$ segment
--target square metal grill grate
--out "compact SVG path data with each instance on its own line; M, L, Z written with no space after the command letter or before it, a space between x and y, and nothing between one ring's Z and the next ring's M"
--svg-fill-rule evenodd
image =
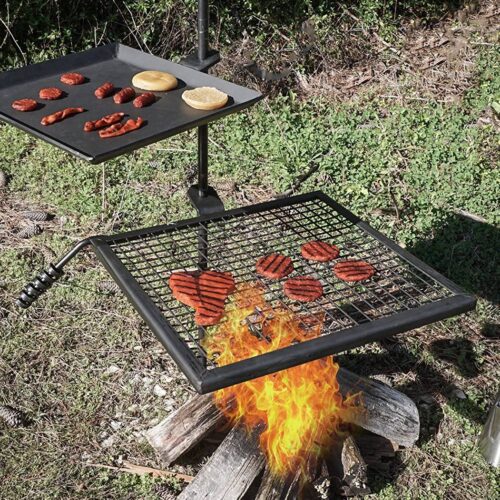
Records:
M137 309L183 370L199 392L207 392L347 349L444 318L472 308L476 301L461 291L457 286L399 247L322 193L317 192L172 224L108 237L97 237L93 239L97 254ZM210 269L231 272L237 284L257 282L264 288L266 300L271 306L309 315L324 316L322 335L318 338L219 368L215 360L208 357L199 340L201 334L211 334L195 324L193 310L174 299L167 281L172 272L198 269L205 265ZM353 258L365 260L375 268L376 274L370 280L360 283L348 283L336 278L332 271L333 263L314 263L301 258L300 246L310 240L321 240L337 245L341 251L340 258ZM283 282L291 276L308 275L322 281L324 295L314 302L302 303L287 298L282 291ZM273 251L292 257L295 271L284 280L268 280L255 273L255 264L258 258Z

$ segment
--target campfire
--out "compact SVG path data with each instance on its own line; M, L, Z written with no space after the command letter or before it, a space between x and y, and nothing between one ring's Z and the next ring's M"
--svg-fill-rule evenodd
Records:
M324 452L329 449L339 429L339 425L346 412L360 411L359 405L355 407L351 397L343 400L336 377L339 367L331 356L216 391L214 397L216 405L227 418L231 425L243 424L248 433L262 427L259 439L260 445L272 473L279 476L294 475L299 469L306 477L310 463L315 463ZM322 317L300 316L288 310L272 308L265 300L263 287L256 284L242 287L235 295L233 306L229 308L226 319L205 342L208 354L217 358L218 364L222 366L259 355L319 336L322 328Z

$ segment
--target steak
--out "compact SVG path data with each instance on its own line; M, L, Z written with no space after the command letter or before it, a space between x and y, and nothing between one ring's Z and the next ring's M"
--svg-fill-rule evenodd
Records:
M201 326L216 325L224 314L225 302L229 294L235 290L235 284L231 273L208 270L206 271L176 272L171 275L169 279L169 285L175 298L181 302L195 309L195 322Z

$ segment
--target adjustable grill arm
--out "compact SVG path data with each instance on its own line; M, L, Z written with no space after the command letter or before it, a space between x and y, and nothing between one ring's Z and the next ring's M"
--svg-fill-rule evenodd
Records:
M24 287L16 301L16 305L24 309L30 307L35 300L53 285L53 283L63 275L63 267L80 252L80 251L91 243L90 239L86 239L81 241L58 261L56 264L50 264L47 270L43 271L35 277L35 279Z

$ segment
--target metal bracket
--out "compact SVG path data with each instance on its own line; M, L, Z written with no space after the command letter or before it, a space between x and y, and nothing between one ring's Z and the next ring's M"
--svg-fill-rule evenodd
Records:
M206 189L204 196L200 196L200 191L197 183L189 188L187 193L191 203L196 209L199 215L209 215L224 211L224 205L214 188L210 186Z
M208 69L216 64L220 61L220 53L215 50L209 50L205 58L201 60L198 58L198 54L196 52L188 55L180 61L180 64L192 68L192 69L206 73Z

